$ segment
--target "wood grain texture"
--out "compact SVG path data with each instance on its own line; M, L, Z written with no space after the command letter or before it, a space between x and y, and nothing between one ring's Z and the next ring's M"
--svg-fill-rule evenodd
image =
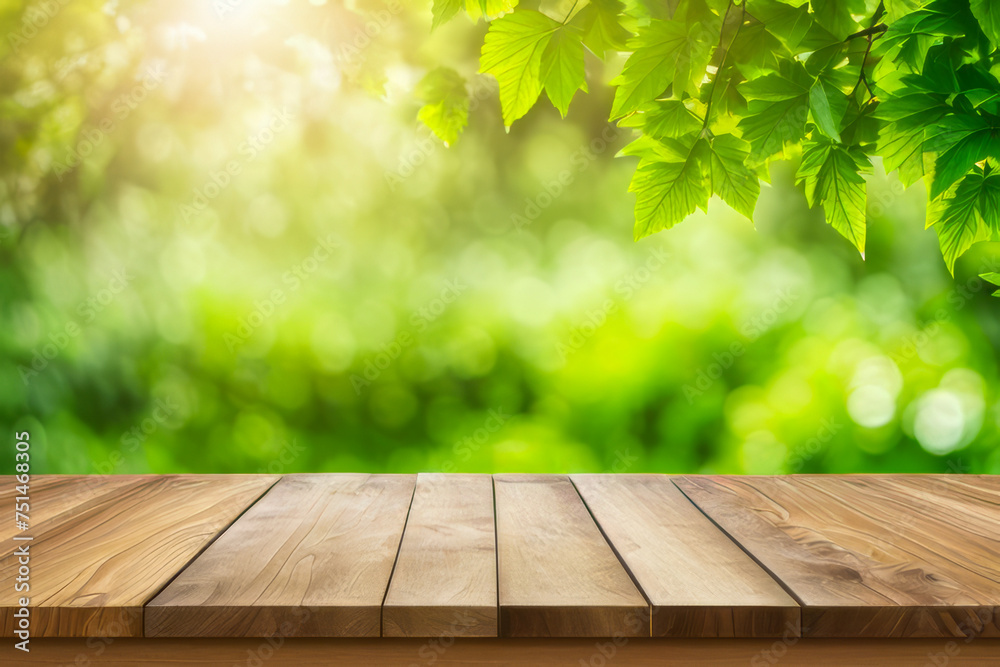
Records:
M941 476L803 476L785 477L686 477L675 482L696 504L786 586L802 604L802 635L822 637L1000 637L1000 562L997 537L1000 520L999 490L994 480L955 479Z
M650 636L649 607L606 541L568 478L556 475L494 475L497 527L498 575L501 635L507 637L629 637Z
M490 475L438 474L420 474L417 478L416 488L396 564L382 611L383 637L497 637L497 590L493 485Z
M797 603L761 568L721 531L677 489L666 475L572 475L571 479L610 543L652 605L652 635L671 637L765 637L798 636L800 615Z
M379 637L381 609L414 489L415 475L306 474L286 476L146 607L146 636L190 637L225 636L241 637L292 636L333 637Z
M328 667L335 664L353 667L504 667L518 665L536 667L875 667L996 667L1000 662L1000 640L982 638L972 642L923 639L793 639L786 642L769 639L560 639L552 638L515 640L460 638L449 644L418 639L277 639L119 639L112 642L75 639L32 640L29 660L9 642L0 643L0 664L12 666L66 667L70 665L217 667L221 665L247 667Z
M278 477L253 475L168 475L119 478L107 477L94 487L90 478L33 478L30 495L38 511L31 516L30 569L31 633L33 637L142 636L143 605L212 540L275 482ZM4 636L12 637L18 595L12 583L18 565L12 541L5 543L0 610L0 623Z
M51 530L57 525L71 519L75 515L107 502L106 496L121 492L124 488L137 486L149 480L150 476L138 475L40 475L31 477L29 486L30 510L30 529L26 534L37 534ZM15 476L0 476L0 507L13 509L18 486ZM0 541L6 542L22 532L16 529L14 520L0 522Z

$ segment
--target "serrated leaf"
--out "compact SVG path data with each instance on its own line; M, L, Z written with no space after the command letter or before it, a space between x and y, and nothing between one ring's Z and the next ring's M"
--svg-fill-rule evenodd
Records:
M447 145L453 145L468 122L469 100L464 78L450 68L440 67L428 73L417 85L416 94L425 103L418 113L418 118Z
M784 74L772 74L747 82L740 86L740 90L749 101L746 116L738 123L743 138L751 143L751 163L757 164L776 154L783 153L785 146L799 141L805 137L805 126L809 111L810 91L813 81L799 63L786 68Z
M978 21L982 30L990 40L995 47L1000 47L1000 4L995 0L970 0L970 7L973 14Z
M908 187L925 176L925 161L924 145L927 127L936 123L948 113L949 107L937 97L926 93L916 93L899 97L890 97L880 104L875 114L882 122L878 142L879 154L883 159L884 167L887 173L898 170L901 182Z
M604 58L608 51L622 51L626 49L628 40L632 37L632 33L622 25L620 16L625 12L625 5L618 0L591 0L573 19L571 23L579 26L583 33L583 42L597 57Z
M735 210L752 221L753 214L760 191L760 183L758 177L745 164L750 152L750 145L745 141L733 135L718 135L710 143L710 171L713 192Z
M505 125L509 127L514 121L524 116L537 100L542 90L541 68L542 56L552 36L560 26L558 22L538 12L531 10L520 10L492 22L483 44L479 72L492 74L499 82L501 106Z
M465 5L465 0L433 0L432 9L432 30L452 19Z
M977 163L991 156L998 157L998 127L979 115L959 114L949 114L929 129L926 144L926 149L937 153L935 171L930 190L931 198L935 199L945 192Z
M610 119L614 119L637 110L644 104L660 96L671 85L675 97L680 97L682 92L691 90L695 72L698 79L702 78L706 69L711 45L705 40L706 30L698 22L688 25L679 21L665 21L653 20L644 27L628 45L634 50L621 72L611 83L617 87Z
M659 139L666 138L679 138L700 130L703 122L681 100L659 100L646 105L634 114L623 119L618 123L620 127L627 127L640 128L645 136Z
M867 157L856 148L848 148L826 141L810 143L806 145L797 175L797 182L804 184L808 203L812 207L822 205L829 224L852 243L864 258L866 231L866 182L860 174L871 167Z
M923 70L927 55L931 47L945 37L962 37L965 33L966 27L960 19L959 15L951 6L942 11L935 7L918 11L901 16L890 25L877 50L880 56L891 58L896 62L904 65L912 72L919 73Z
M587 86L585 76L583 46L580 33L563 25L551 38L543 51L540 74L545 91L552 104L559 110L561 115L565 117L570 103L576 91L581 89L587 93Z
M704 157L708 149L706 140L691 136L686 144L675 140L665 140L663 150L649 148L646 159L641 160L629 186L629 191L637 194L635 211L636 221L634 235L637 240L661 230L668 229L679 223L698 208L706 209L710 195L709 179L705 178ZM657 159L670 156L673 161L661 161Z
M936 229L945 263L950 272L954 275L954 265L959 257L964 254L973 244L990 239L990 230L983 217L981 206L985 203L995 203L997 184L989 181L999 178L995 176L985 177L982 172L977 171L962 178L951 197L942 198L931 205L928 218L928 227L932 226Z

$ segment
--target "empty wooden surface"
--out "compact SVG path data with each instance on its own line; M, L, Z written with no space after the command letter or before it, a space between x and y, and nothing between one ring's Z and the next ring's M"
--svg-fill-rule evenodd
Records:
M448 636L497 637L497 590L493 485L490 475L471 475L419 474L396 564L383 607L383 637L433 637Z
M498 576L501 636L512 637L649 636L649 607L606 541L568 478L556 475L494 475L497 530Z
M803 636L823 637L1000 637L1000 541L1000 508L996 480L922 476L805 476L787 477L686 477L675 482L698 506L782 583L802 604Z
M171 475L111 478L94 487L88 478L36 477L30 487L30 499L37 511L31 512L30 572L31 630L32 637L141 636L143 607L150 598L278 479L273 475ZM15 608L22 593L16 593L13 584L18 564L12 553L21 543L5 542L0 610L4 637L13 637Z
M1000 478L993 476L874 475L766 477L671 477L654 475L419 475L316 474L300 475L36 476L30 483L30 530L17 531L12 518L0 525L3 548L0 615L4 635L13 635L18 537L31 536L31 637L228 637L239 638L342 637L429 638L419 646L442 663L454 637L577 637L610 638L617 651L626 636L715 637L764 636L786 648L813 637L929 639L964 650L1000 636ZM6 476L0 501L13 509L17 484Z
M146 636L215 636L256 637L272 636L379 637L382 606L414 489L415 475L323 474L287 475L146 607Z
M763 570L708 519L664 475L587 475L570 477L616 552L652 604L652 635L672 637L775 637L787 632L794 636L799 634L799 609L797 603Z

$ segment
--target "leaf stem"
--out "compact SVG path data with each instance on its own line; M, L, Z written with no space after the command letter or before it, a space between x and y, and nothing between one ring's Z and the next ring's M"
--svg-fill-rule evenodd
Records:
M889 27L885 24L880 24L862 30L852 34L845 38L844 43L860 37L871 37L886 32Z
M852 97L856 93L859 86L864 83L871 100L875 95L865 73L865 68L871 51L875 35L885 31L874 31L885 12L884 0L880 2L874 13L871 24L868 29L864 30L856 34L866 33L867 41L866 49L860 65L859 79L851 92ZM851 39L851 36L846 39Z
M740 4L742 12L739 24L729 43L722 52L722 56L714 77L710 86L708 100L706 104L706 111L703 121L702 134L710 133L708 127L711 118L711 114L716 87L719 79L722 75L727 61L729 52L738 36L746 17L746 0ZM720 35L717 49L722 49L726 25L728 22L729 15L734 5L733 0L731 0L723 17L723 23L720 29Z
M575 0L569 11L562 22L563 26L569 21L574 11L579 3L579 0Z

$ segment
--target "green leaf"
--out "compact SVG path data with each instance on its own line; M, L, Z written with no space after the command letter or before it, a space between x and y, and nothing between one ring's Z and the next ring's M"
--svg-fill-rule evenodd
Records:
M634 51L627 61L621 73L611 83L617 87L610 118L615 119L639 109L643 104L660 96L669 86L673 87L674 96L679 97L685 91L691 91L694 78L699 80L703 77L708 64L708 58L711 45L706 39L706 31L697 21L689 26L679 21L665 21L653 20L628 44Z
M580 27L583 32L583 42L594 54L603 59L608 51L624 51L628 41L633 34L621 25L620 16L625 10L624 4L618 0L591 0L589 4L574 16L571 23Z
M710 169L713 192L735 210L752 221L753 214L760 191L760 183L758 177L745 164L750 152L749 143L733 135L718 135L710 142Z
M792 5L774 0L747 0L747 10L749 14L766 26L767 31L779 38L790 49L796 53L814 25L807 6L802 3Z
M785 68L784 74L771 74L745 83L739 88L749 101L746 116L738 123L743 138L751 143L751 163L760 163L772 156L783 152L786 145L796 143L805 137L805 126L810 107L810 92L813 82L800 63Z
M976 164L989 157L999 157L997 133L998 127L979 115L961 114L951 114L946 116L929 130L925 149L938 153L935 163L935 171L931 186L931 198L935 199L947 190Z
M481 18L489 20L514 11L518 4L518 0L466 0L466 10L469 16L474 20Z
M927 55L931 47L946 37L963 37L967 29L958 13L951 6L942 11L935 7L928 9L907 14L894 21L879 44L878 53L906 66L911 72L919 72L923 70Z
M520 10L491 23L483 44L479 72L492 74L499 81L501 105L505 125L509 127L514 121L524 116L536 102L542 90L541 68L542 56L553 34L560 27L559 23L537 11L529 10Z
M704 158L708 148L707 142L693 134L687 141L665 140L656 148L647 146L643 148L645 157L641 160L629 186L629 191L637 194L635 211L636 219L634 235L637 240L661 230L671 228L699 208L706 210L710 194L709 181L705 177Z
M810 206L823 205L828 223L855 246L864 258L866 230L866 183L861 173L869 170L870 164L863 152L856 148L847 148L828 141L810 142L806 145L797 175L797 182L805 184L806 195Z
M936 123L950 111L949 107L937 96L926 93L915 93L896 97L890 97L880 104L876 111L876 117L882 121L878 142L879 154L883 159L885 169L888 174L898 169L900 179L907 188L925 175L925 164L924 147L926 128Z
M980 274L980 278L996 286L1000 286L1000 273L991 272L991 273ZM993 296L1000 297L1000 290L996 290L998 291L993 292Z
M928 4L929 0L883 0L887 16L889 22L894 22L907 15L914 13Z
M995 0L970 0L970 6L973 14L978 21L982 30L990 40L995 47L1000 47L1000 4Z
M985 176L981 171L977 170L965 176L954 190L953 195L933 203L929 210L928 227L934 226L937 231L942 253L949 271L954 275L954 265L958 258L977 242L989 240L991 232L984 218L985 207L1000 205L1000 176ZM995 212L990 215L995 221Z
M860 29L859 25L852 15L860 15L865 13L866 9L864 0L810 0L810 4L817 23L818 23L841 40Z
M820 81L816 81L810 89L809 94L810 111L815 122L820 131L828 137L839 143L841 139L839 131L839 125L847 109L847 98L837 89Z
M425 103L418 113L418 118L447 145L453 145L468 122L469 100L464 78L450 68L440 67L428 73L417 85L416 94Z
M700 130L702 126L702 120L691 111L685 103L678 100L660 100L646 104L634 114L619 121L618 126L640 128L646 136L659 139L666 138L679 138Z
M763 23L751 22L740 28L729 48L729 57L730 61L739 65L741 70L750 76L756 76L773 71L777 71L781 60L791 58L791 54L777 37L772 34Z
M559 110L561 115L565 117L570 103L576 91L580 89L587 93L584 65L584 54L581 36L577 31L563 26L551 38L543 51L540 74L546 94L554 106Z
M432 31L452 18L465 6L465 0L433 0L432 9Z

